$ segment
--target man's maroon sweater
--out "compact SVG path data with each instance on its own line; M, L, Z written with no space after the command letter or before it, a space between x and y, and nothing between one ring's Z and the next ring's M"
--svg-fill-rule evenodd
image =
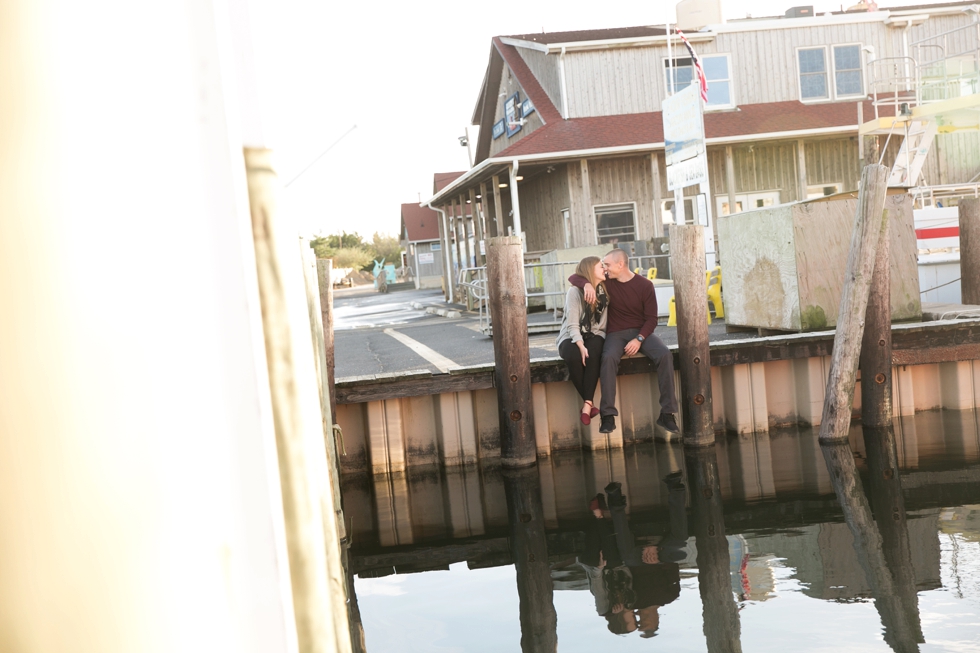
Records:
M624 283L610 278L604 282L609 299L607 333L636 328L640 328L640 335L646 338L653 332L658 323L658 307L653 283L644 277L635 274L630 280ZM574 274L567 279L573 285L582 289L588 282L587 278Z

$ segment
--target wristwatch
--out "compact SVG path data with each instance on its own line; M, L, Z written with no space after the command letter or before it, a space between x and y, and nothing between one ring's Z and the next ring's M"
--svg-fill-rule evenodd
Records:
M636 338L641 344L645 339L642 335L637 335Z

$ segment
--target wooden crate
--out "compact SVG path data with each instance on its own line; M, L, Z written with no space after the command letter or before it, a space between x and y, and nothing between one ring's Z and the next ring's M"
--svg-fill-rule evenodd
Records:
M718 217L717 221L719 245L723 274L723 299L727 323L731 325L800 332L835 328L857 204L855 192ZM899 189L889 190L885 205L890 221L891 263L891 301L893 321L922 319L911 196Z

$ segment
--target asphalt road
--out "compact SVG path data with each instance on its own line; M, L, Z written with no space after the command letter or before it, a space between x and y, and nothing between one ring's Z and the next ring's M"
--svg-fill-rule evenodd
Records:
M447 307L440 290L409 291L381 294L370 288L336 289L334 297L335 341L335 370L336 378L427 369L433 372L445 371L446 367L491 364L494 358L492 340L480 331L478 315L464 312L460 318L439 317L411 307L412 301L426 306ZM556 332L529 335L530 354L532 358L557 357ZM715 320L709 329L709 336L713 341L753 337L753 334L726 334L724 322ZM659 326L655 332L669 345L677 343L676 328Z

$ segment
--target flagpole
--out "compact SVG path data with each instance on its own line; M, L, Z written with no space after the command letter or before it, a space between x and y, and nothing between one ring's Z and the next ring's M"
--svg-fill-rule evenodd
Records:
M666 25L667 46L668 64L669 77L668 86L668 95L674 95L674 72L671 39L671 27L669 22Z

